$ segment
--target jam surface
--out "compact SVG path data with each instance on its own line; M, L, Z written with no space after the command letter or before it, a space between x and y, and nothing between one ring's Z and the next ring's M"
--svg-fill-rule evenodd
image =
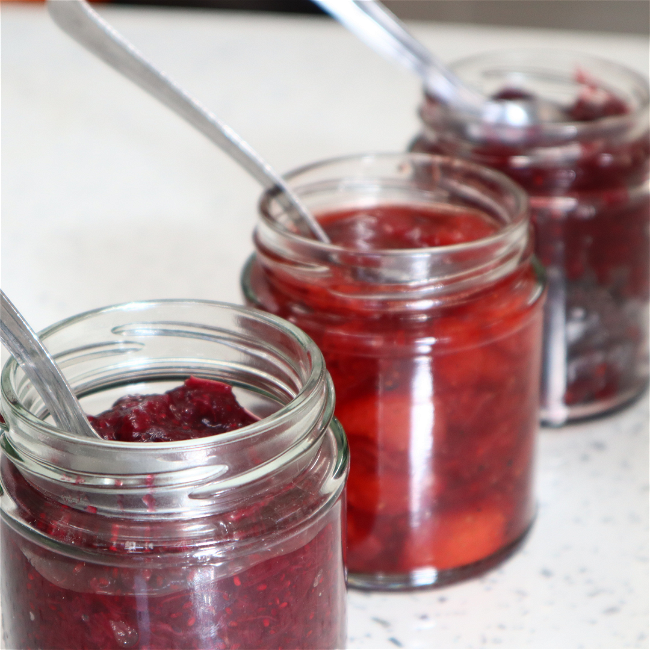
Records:
M588 83L585 78L577 99L569 106L563 109L558 106L564 121L589 122L604 118L628 114L630 110L627 104L615 94L601 87L596 83ZM492 96L494 100L534 100L535 96L528 92L515 88L505 88Z
M459 139L442 121L428 123L428 131L412 143L411 150L462 157L505 173L526 190L530 198L531 217L535 230L536 255L547 269L549 282L546 315L542 409L551 424L563 424L551 414L563 412L566 405L578 417L594 414L630 400L647 384L648 302L650 295L650 205L647 188L650 154L648 127L632 115L632 109L623 99L589 79L578 79L584 86L574 102L565 109L568 121L591 123L615 116L629 116L630 124L577 133L574 140L542 142L531 135L531 143L477 142ZM516 90L504 89L502 99L518 99ZM425 119L433 100L426 99L421 113Z
M111 409L95 417L89 416L90 423L104 439L125 442L157 442L176 441L206 437L234 430L253 423L257 420L239 405L229 385L215 381L191 377L182 385L163 394L126 396L116 401Z
M258 255L248 278L257 306L294 322L313 338L323 353L336 390L336 413L349 439L351 466L347 489L348 519L348 565L351 575L407 576L422 570L438 569L438 581L454 581L454 572L487 559L516 543L529 527L533 517L532 466L537 417L541 331L541 291L539 281L529 263L502 279L440 306L410 304L410 309L386 309L372 298L372 285L364 283L359 301L347 283L346 269L332 268L328 277L300 276L300 268L292 275L258 244ZM330 238L349 249L373 249L377 243L390 248L453 244L490 236L498 227L483 215L463 210L438 213L402 205L386 205L380 209L333 212L317 216Z
M259 545L260 529L271 539L281 534L288 517L303 517L294 504L307 497L303 491L318 490L310 475L289 488L267 490L255 500L237 501L232 510L184 522L181 516L151 522L102 516L92 508L81 510L56 502L32 486L6 458L2 465L3 482L20 511L21 520L53 540L50 549L31 542L2 521L2 579L4 647L25 650L121 650L125 648L153 650L333 649L343 647L345 636L345 591L342 550L341 500L319 519L312 531L282 543L280 547ZM90 420L104 438L126 442L182 440L231 431L256 420L238 404L229 385L191 377L182 385L162 395L130 396L118 400L113 408ZM252 550L239 554L232 568L220 559L196 559L195 551L208 552L215 542L248 545ZM96 552L98 560L74 556L78 550ZM196 530L207 531L196 541ZM52 549L63 544L64 554Z
M332 243L356 250L365 251L388 249L405 249L453 245L485 238L497 232L499 226L483 213L456 209L449 209L445 211L420 206L416 208L409 206L383 206L379 205L360 210L348 210L319 216L319 221Z

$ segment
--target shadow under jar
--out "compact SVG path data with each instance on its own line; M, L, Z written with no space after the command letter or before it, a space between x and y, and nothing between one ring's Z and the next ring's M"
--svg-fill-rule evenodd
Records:
M241 405L258 420L237 430L208 437L170 442L130 443L80 438L43 421L43 403L13 359L2 372L2 412L6 422L2 437L2 611L5 647L61 649L180 649L341 648L345 644L346 628L342 526L344 486L348 462L347 442L333 415L334 392L321 355L312 340L287 322L250 310L217 303L193 301L137 302L83 314L48 328L41 337L63 368L87 412L98 413L123 395L159 393L191 375L230 383Z
M333 239L341 238L337 228L345 223L343 241L330 245L290 233L288 217L272 192L262 196L261 219L255 234L256 253L243 271L243 289L248 303L286 318L307 332L322 350L337 393L336 414L346 431L351 451L351 471L347 489L349 585L360 588L397 590L449 583L482 572L507 556L524 536L535 514L531 479L538 403L543 284L532 260L525 194L504 176L469 163L421 154L382 154L351 157L317 163L286 175L289 183ZM448 245L394 248L396 244L417 241L425 230ZM488 228L489 235L463 242L466 232ZM386 235L393 248L376 248L374 243Z
M523 126L500 126L447 110L426 96L420 111L424 129L410 149L460 157L499 170L520 184L530 196L531 219L536 229L536 254L547 270L548 292L545 314L541 415L543 423L557 426L572 420L601 415L631 401L645 389L648 379L648 315L650 242L648 81L636 73L615 63L577 54L545 51L519 51L481 55L460 61L451 67L462 78L492 97L542 97L563 109L562 121Z

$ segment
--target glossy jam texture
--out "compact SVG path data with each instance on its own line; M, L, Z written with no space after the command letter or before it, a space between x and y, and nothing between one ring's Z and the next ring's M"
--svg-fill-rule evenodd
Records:
M251 268L250 284L260 306L290 320L307 332L322 350L337 393L336 414L345 429L351 452L351 469L347 489L348 517L348 567L354 584L361 584L359 576L383 575L388 582L414 585L449 582L482 570L511 549L527 530L533 517L532 468L538 398L541 331L540 283L529 264L503 279L437 306L394 310L382 308L379 300L371 311L363 300L355 301L353 291L343 300L339 290L343 285L335 267L327 280L289 278L257 251L258 259ZM498 226L483 215L454 209L438 212L400 204L356 212L364 227L354 228L354 211L348 210L318 216L329 237L349 248L366 249L369 242L380 242L386 248L411 248L414 240L450 245L492 235ZM371 285L364 285L362 293L372 292Z
M196 562L192 529L206 526L214 532L207 541L208 551L214 540L243 544L255 543L258 530L285 510L295 511L296 494L267 492L258 499L196 523L174 520L147 522L100 516L91 508L81 511L52 500L36 489L5 459L2 466L3 482L20 511L21 520L70 550L65 554L34 544L2 522L2 614L6 647L34 650L120 650L127 648L146 650L182 650L342 648L345 637L345 592L341 536L341 501L318 523L317 532L297 543L286 542L282 551L267 552L256 550L240 556L232 570L208 561ZM185 384L162 395L130 396L117 401L113 408L90 421L108 439L152 442L193 438L231 430L256 420L237 403L228 385L190 377ZM100 553L100 561L74 555L77 551ZM281 535L283 523L267 535ZM186 540L178 533L187 530Z
M356 250L367 251L386 249L407 249L453 245L485 238L496 233L500 227L484 213L450 208L444 211L421 206L416 209L396 206L373 206L363 210L348 210L319 216L319 221L329 237L332 243Z
M551 424L561 424L562 406L570 407L577 417L593 414L627 401L642 390L647 380L648 312L650 265L650 204L646 185L649 171L650 143L647 126L633 132L603 127L600 136L579 136L575 142L517 145L497 141L473 144L459 141L453 134L433 125L436 141L421 136L411 145L412 150L464 157L507 174L527 191L531 199L531 216L535 229L536 255L548 270L549 286L546 320L543 391L543 413ZM590 82L566 112L568 121L589 122L630 114L631 109L622 99ZM562 368L556 362L563 358Z
M253 423L257 420L239 405L230 386L221 382L191 377L182 385L163 394L147 395L129 395L118 400L111 409L95 417L89 416L90 423L104 439L123 442L164 442L185 440L206 437L234 430Z

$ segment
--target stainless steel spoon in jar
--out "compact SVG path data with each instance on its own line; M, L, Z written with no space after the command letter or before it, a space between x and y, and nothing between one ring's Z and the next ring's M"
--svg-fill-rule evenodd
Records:
M313 0L372 49L406 67L420 76L428 94L454 110L475 116L483 121L520 127L541 122L552 122L565 120L564 112L553 102L538 97L505 99L499 100L486 97L475 89L467 85L411 34L395 15L375 0Z
M96 439L100 437L89 422L77 398L59 367L42 343L37 335L7 297L0 289L0 338L2 342L20 365L40 396L55 422L62 429L78 436Z
M278 199L285 204L293 223L300 233L328 243L329 239L314 217L282 179L242 138L164 74L147 61L142 54L107 23L83 0L48 0L47 5L51 17L63 30L88 50L167 106L201 132L235 160L267 189L278 189Z

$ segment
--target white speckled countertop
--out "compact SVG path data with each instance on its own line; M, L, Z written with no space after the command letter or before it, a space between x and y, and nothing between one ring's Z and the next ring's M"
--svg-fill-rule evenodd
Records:
M244 172L177 118L79 48L51 24L41 6L2 4L2 287L37 328L86 309L129 300L174 297L201 298L240 302L238 273L250 251L258 187ZM504 565L478 579L443 589L403 594L349 593L349 648L436 648L461 647L548 648L648 648L648 402L646 397L626 410L606 419L541 433L538 458L539 514L525 546ZM326 18L108 7L102 10L124 34L242 135L280 172L317 159L367 150L402 150L417 130L418 80L375 55ZM524 46L564 47L614 59L648 74L648 41L643 37L415 23L412 30L446 61L485 50Z

